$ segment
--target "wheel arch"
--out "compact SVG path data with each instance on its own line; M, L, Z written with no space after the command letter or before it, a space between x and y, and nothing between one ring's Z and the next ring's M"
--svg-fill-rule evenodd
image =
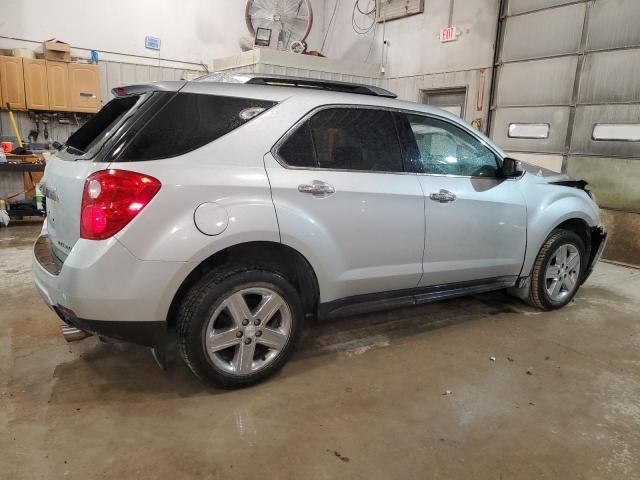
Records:
M591 228L587 222L582 218L575 217L564 221L555 226L549 233L557 229L562 229L571 231L577 234L583 242L586 250L586 258L589 258L591 246Z
M305 314L315 314L320 296L319 285L315 271L308 260L297 250L285 244L268 241L255 241L237 244L227 247L209 256L193 268L180 284L170 304L167 315L167 328L174 328L177 323L177 316L182 300L191 287L208 272L221 266L235 263L256 266L279 273L292 283L300 296Z
M537 235L530 235L528 239L526 256L522 271L521 276L529 276L536 258L546 239L557 229L563 229L571 231L577 234L582 240L585 246L585 256L589 259L591 248L591 231L592 227L590 224L591 219L582 212L577 211L566 214L552 223L548 224L543 228L535 227L529 227L538 229Z

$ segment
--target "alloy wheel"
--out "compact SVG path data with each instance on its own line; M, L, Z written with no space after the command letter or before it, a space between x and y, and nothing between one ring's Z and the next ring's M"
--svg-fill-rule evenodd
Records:
M573 244L564 244L559 247L550 258L549 262L545 271L545 290L550 299L555 302L561 302L568 296L572 294L577 287L580 274L581 260L579 251Z
M222 370L237 375L245 375L254 373L270 365L287 344L291 333L291 310L281 295L267 287L249 287L234 292L224 299L207 323L204 338L206 353L213 364Z

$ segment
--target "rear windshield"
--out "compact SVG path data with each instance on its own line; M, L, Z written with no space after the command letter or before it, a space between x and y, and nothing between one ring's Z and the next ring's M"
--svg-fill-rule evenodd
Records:
M140 99L139 95L129 97L117 98L109 102L95 115L79 129L69 137L66 144L75 154L82 155L86 153L95 153L99 148L113 133L120 122L133 108Z
M187 153L213 141L239 127L276 103L271 101L188 93L177 93L158 110L126 145L119 155L117 160L126 162L154 160L178 156Z

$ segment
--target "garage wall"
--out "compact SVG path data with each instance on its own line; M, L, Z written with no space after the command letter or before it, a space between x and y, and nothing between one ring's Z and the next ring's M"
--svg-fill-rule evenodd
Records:
M482 130L486 130L489 91L497 24L499 0L424 0L424 13L379 24L367 35L359 35L353 29L351 23L354 2L338 0L338 6L325 43L324 54L333 59L345 61L364 62L375 65L383 85L399 95L400 99L421 102L421 90L463 87L467 89L465 116L466 121L478 120ZM440 29L450 24L456 26L459 34L454 42L441 43L439 37ZM327 0L324 15L328 26L336 3L332 0ZM367 25L367 18L355 13L358 25ZM360 1L362 8L373 3ZM387 43L383 46L383 36Z
M640 141L603 141L593 139L595 124L617 124L640 123L640 31L636 26L640 17L640 2L633 0L564 1L560 0L509 0L504 5L491 127L491 135L504 149L521 158L588 181L601 206L610 211L603 215L613 233L606 255L610 258L629 263L640 264L640 188L636 185L640 174ZM549 129L548 138L516 138L509 135L509 124L547 123Z
M139 58L135 63L157 62L158 53L144 48L145 35L160 37L162 41L161 57L185 62L204 63L210 66L213 58L227 56L240 51L238 39L248 35L244 16L245 0L185 0L178 2L171 0L115 0L107 1L65 0L61 2L36 0L2 0L0 8L0 36L31 40L38 42L55 37L68 42L73 46L102 51L104 60L128 61L106 53L152 57L148 59ZM315 48L322 35L324 0L311 0L314 11L314 26L309 38L309 44ZM0 39L0 48L14 48L7 45L6 40ZM78 56L88 56L78 50ZM160 66L171 66L168 62Z
M376 68L369 64L339 61L310 55L301 55L269 49L263 49L259 48L224 58L214 59L213 63L214 71L220 71L244 73L261 73L324 79L372 85L379 85L383 82L378 77Z
M435 73L462 71L491 67L493 59L493 45L495 38L498 0L424 0L424 13L412 16L377 24L375 30L366 35L359 35L353 29L351 23L354 1L338 0L339 5L322 53L331 59L370 63L378 65L382 64L383 34L388 43L385 54L385 75L389 78L405 77ZM456 41L441 44L438 31L449 24L450 15L452 24L458 28L459 34ZM328 25L335 4L333 0L327 0L324 15ZM355 17L359 23L365 24L365 18ZM362 9L371 2L361 0Z
M112 98L111 89L126 83L134 83L161 80L180 80L202 75L202 71L178 68L150 66L150 65L105 61L99 63L101 90L101 96L103 104ZM70 123L58 123L58 116L49 118L49 141L65 142L69 136L83 124L89 116L84 114L59 114ZM26 112L14 112L15 119L22 138L26 141L29 131L35 128L35 123ZM0 135L14 136L7 111L0 109ZM44 138L42 134L37 141L44 142ZM44 128L41 124L41 132L44 133Z

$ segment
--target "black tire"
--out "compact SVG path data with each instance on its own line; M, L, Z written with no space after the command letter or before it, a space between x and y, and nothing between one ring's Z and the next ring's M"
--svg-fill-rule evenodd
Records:
M550 310L562 308L572 300L578 290L587 262L585 245L581 237L572 231L561 229L556 229L549 236L544 243L534 263L530 278L530 289L528 297L526 300L529 304L542 310ZM558 248L567 244L572 245L576 248L580 256L579 278L574 287L565 297L560 300L555 300L547 293L545 275L546 269Z
M210 272L197 282L186 295L181 305L177 325L178 340L182 357L187 365L198 378L221 388L234 388L252 385L276 373L287 361L294 349L301 331L304 319L304 313L298 292L282 275L256 267L227 266ZM251 287L260 288L268 288L280 295L289 308L291 319L288 340L271 363L256 371L248 374L231 373L220 368L213 362L206 351L204 333L210 319L224 300L235 292Z

